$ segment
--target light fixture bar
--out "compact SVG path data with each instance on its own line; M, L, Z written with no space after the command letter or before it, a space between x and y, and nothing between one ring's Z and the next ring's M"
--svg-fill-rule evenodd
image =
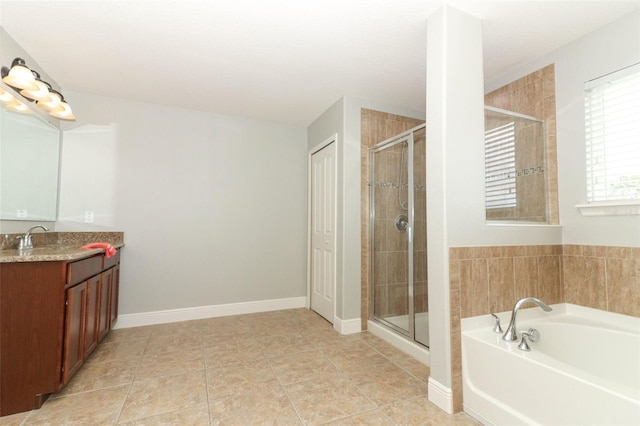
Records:
M36 106L48 112L48 114L62 120L75 120L75 117L70 107L60 92L54 90L50 84L40 78L40 74L27 67L23 58L16 58L12 61L11 68L2 67L2 81L18 91L20 95L30 102L36 101ZM30 109L25 105L15 99L15 102L23 106L19 107L13 102L15 98L5 91L0 91L0 102L5 103L7 109L17 112L24 112L23 108ZM4 99L5 94L12 97Z

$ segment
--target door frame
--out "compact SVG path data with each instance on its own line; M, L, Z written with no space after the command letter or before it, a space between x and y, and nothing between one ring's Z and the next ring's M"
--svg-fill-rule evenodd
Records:
M337 315L336 307L337 289L337 280L338 234L338 186L339 188L338 175L339 154L338 145L338 133L334 134L308 150L307 181L307 209L308 213L307 234L307 292L305 306L307 309L311 309L311 301L312 257L313 253L312 246L312 182L313 175L312 164L312 156L333 143L335 144L335 156L334 179L335 184L333 209L335 233L333 252L336 258L333 264L333 307L333 319L332 324L335 326Z

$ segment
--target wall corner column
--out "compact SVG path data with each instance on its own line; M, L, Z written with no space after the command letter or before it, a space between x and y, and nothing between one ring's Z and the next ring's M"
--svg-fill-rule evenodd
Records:
M426 87L427 159L427 226L431 372L429 380L429 400L446 412L451 413L462 410L462 383L459 362L452 361L459 352L459 327L451 322L449 270L449 247L454 246L467 225L469 216L479 209L477 200L483 200L484 182L469 178L468 170L474 170L473 176L482 162L483 148L477 141L482 141L483 123L483 98L484 94L481 20L446 5L427 18L427 82Z

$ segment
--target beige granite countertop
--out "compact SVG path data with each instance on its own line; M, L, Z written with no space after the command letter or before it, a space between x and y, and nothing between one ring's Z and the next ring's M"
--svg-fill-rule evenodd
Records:
M81 249L82 245L95 242L104 242L112 244L116 248L124 247L124 236L122 232L52 232L42 233L32 233L33 249L19 250L14 242L15 237L23 234L6 234L2 236L4 242L9 246L0 250L0 263L48 261L75 261L101 253L105 253L103 249Z

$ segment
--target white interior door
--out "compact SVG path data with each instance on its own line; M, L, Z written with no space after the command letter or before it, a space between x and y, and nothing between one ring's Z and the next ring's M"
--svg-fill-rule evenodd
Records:
M335 252L336 240L335 233L336 211L336 157L335 140L311 155L311 271L310 276L311 308L330 322L334 322L335 302L335 281L336 271Z

